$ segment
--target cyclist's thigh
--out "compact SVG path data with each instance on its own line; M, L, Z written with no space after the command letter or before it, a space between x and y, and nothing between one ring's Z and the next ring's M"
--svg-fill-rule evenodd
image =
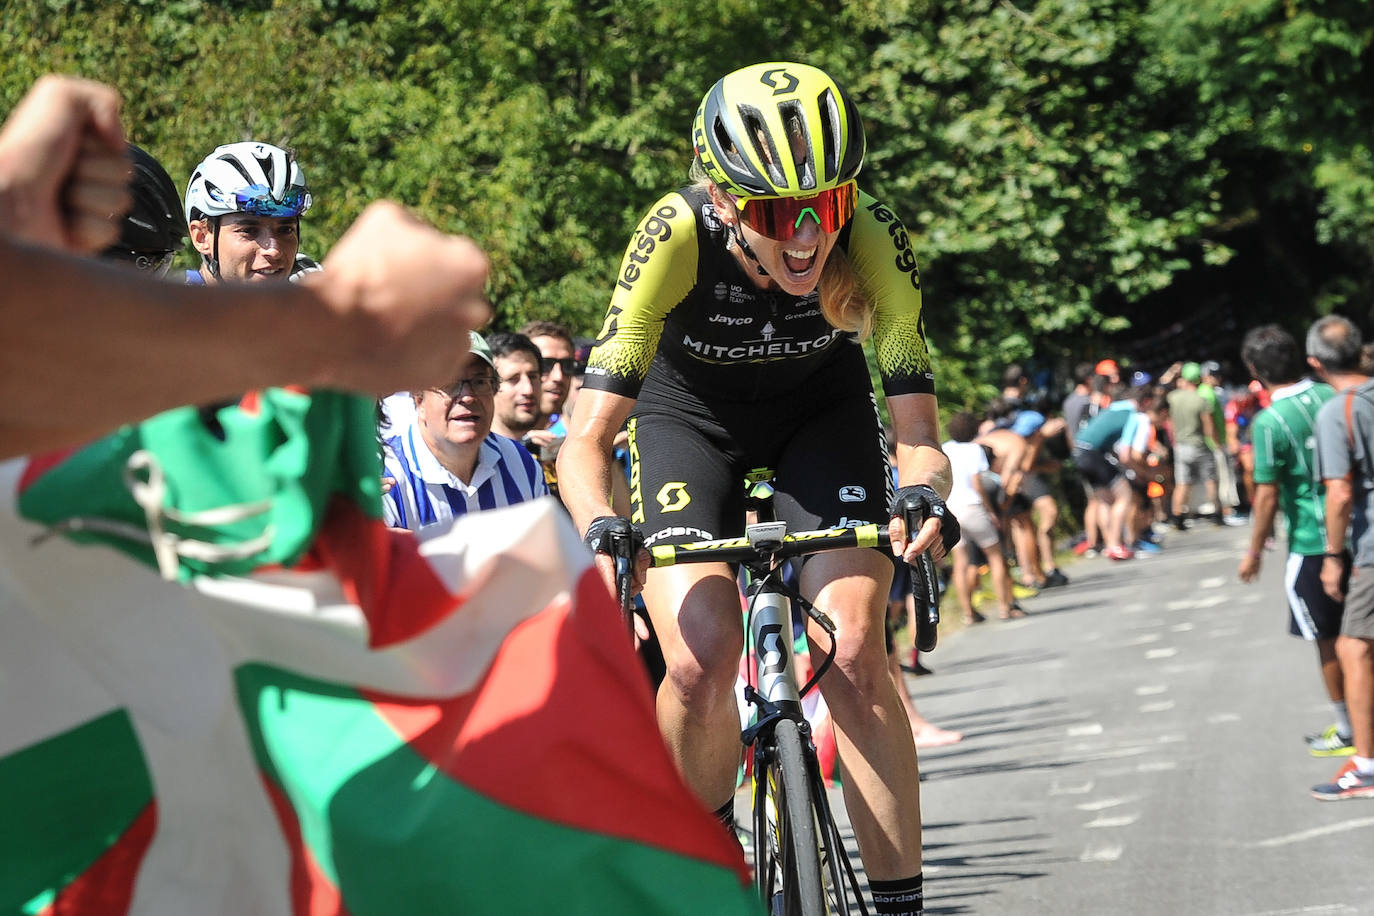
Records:
M827 402L806 399L806 392L800 392L796 402L806 408L790 429L776 459L777 514L794 531L833 527L852 527L872 523L886 527L891 493L891 477L886 448L871 391L865 379L862 389L830 397Z
M680 672L684 667L709 672L719 681L732 683L744 645L740 592L731 567L727 564L710 563L675 566L649 570L644 593L644 599L670 671Z
M657 412L633 415L629 427L631 520L643 531L647 544L674 544L739 535L743 524L743 468L726 433L707 418L675 416Z
M645 534L647 545L674 544L731 536L743 530L743 472L721 432L706 419L646 411L631 418L630 435L631 518ZM731 567L725 564L696 564L649 570L643 597L670 669L688 653L705 667L738 657L743 645L739 592Z
M878 549L855 548L815 554L803 568L801 576L801 591L838 624L836 637L842 656L867 656L870 662L886 664L885 631L887 597L893 565ZM823 646L828 637L821 637Z

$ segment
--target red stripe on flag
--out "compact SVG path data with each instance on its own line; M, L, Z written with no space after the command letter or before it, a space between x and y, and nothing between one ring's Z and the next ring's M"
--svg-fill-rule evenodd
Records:
M684 784L659 737L651 691L641 664L629 644L621 616L594 567L586 569L578 584L572 608L564 599L516 626L498 651L490 670L472 693L442 703L418 703L403 698L368 695L382 715L412 747L449 776L496 801L536 817L590 831L631 840L733 869L744 883L749 879L741 852Z
M349 601L361 608L369 626L370 646L380 648L414 638L460 607L462 600L452 595L419 551L419 543L412 534L388 529L382 521L368 516L353 502L336 498L330 505L307 562L317 561L335 572Z
M45 473L58 465L85 446L84 445L43 453L29 457L24 470L17 484L16 495L23 492Z
M77 916L83 914L99 913L103 916L118 916L129 912L132 900L134 882L143 859L154 837L157 822L156 803L150 802L113 844L93 863L58 893L50 906L42 912L54 916Z
M290 851L290 892L292 912L296 916L348 916L338 889L320 867L312 852L306 847L294 808L279 787L265 774L260 774L267 794L282 827L282 833Z

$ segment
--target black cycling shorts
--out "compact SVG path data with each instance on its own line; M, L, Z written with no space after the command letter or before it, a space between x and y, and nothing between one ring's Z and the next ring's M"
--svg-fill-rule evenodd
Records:
M1096 490L1110 489L1121 474L1121 470L1114 456L1110 456L1098 450L1076 445L1074 453L1074 464L1083 480Z
M774 511L791 532L874 523L886 527L891 491L889 462L868 377L823 371L816 383L777 399L748 402L715 402L697 411L641 404L628 422L632 521L642 529L649 545L738 536L744 531L745 475L756 467L774 470Z
M1022 476L1021 485L1016 494L1012 496L1007 509L1009 515L1016 515L1030 510L1035 500L1053 495L1053 491L1046 480L1041 475L1034 473L1027 473Z

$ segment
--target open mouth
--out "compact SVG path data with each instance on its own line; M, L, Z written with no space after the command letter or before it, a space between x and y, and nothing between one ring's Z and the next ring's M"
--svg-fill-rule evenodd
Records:
M783 254L783 263L788 272L799 277L810 272L816 262L817 249L813 247L808 249L784 249Z

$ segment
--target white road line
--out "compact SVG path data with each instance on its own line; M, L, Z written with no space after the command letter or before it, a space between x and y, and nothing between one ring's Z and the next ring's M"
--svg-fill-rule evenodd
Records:
M1093 791L1094 784L1091 780L1083 783L1074 783L1072 784L1055 781L1051 784L1049 791L1049 795L1053 796L1066 795L1082 795Z
M1264 840L1244 844L1244 848L1273 848L1301 842L1333 834L1369 827L1374 827L1374 817L1364 817Z
M1359 914L1360 910L1345 904L1326 904L1251 913L1245 916L1313 916L1313 914L1336 914L1342 916Z
M1176 656L1179 650L1175 647L1168 647L1148 650L1145 654L1145 659L1160 659Z
M1134 688L1136 696L1152 696L1165 693L1168 689L1168 685L1162 684L1157 684L1153 685L1145 685Z
M1237 722L1243 720L1240 715L1233 713L1221 713L1210 716L1206 719L1207 724L1221 724L1231 722Z
M1176 705L1175 701L1171 700L1165 700L1144 704L1138 707L1140 713L1151 713L1167 711L1173 709Z
M1078 810L1089 811L1098 811L1122 805L1129 804L1139 801L1142 796L1136 795L1115 798L1108 798L1082 803L1075 805Z
M1220 576L1204 578L1198 582L1198 587L1203 588L1219 588L1225 586L1230 581L1227 577Z
M1066 731L1067 736L1072 737L1082 737L1102 734L1104 729L1101 723L1085 723L1068 727Z
M1193 630L1195 628L1195 624L1191 622L1184 622L1170 626L1170 630L1174 632L1185 632Z
M1119 844L1110 844L1106 845L1095 845L1087 847L1079 856L1079 862L1113 862L1118 860L1123 852L1123 847Z
M1084 824L1085 829L1109 828L1129 826L1139 820L1140 814L1133 814L1131 815L1123 815L1112 817L1100 817L1091 822Z
M1154 761L1142 763L1137 766L1136 770L1140 773L1167 771L1177 769L1177 761L1163 760L1165 761Z

